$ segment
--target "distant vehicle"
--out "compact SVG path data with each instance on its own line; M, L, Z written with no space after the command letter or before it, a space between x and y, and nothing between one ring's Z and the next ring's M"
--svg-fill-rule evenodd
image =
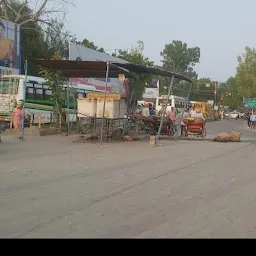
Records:
M231 112L229 115L229 118L234 119L240 118L239 117L239 113L234 111L235 112Z
M174 95L170 95L170 96L166 112L170 111L171 107L174 107L177 112L177 114L183 111L183 110L186 106L186 99L182 97L179 97ZM157 112L162 110L164 107L167 99L167 95L162 95L162 96L157 98L156 101L156 110Z

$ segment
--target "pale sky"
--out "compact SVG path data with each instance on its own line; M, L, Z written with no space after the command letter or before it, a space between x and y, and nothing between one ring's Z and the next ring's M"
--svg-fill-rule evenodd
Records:
M200 77L209 77L213 80L224 81L230 76L235 74L237 65L237 57L243 53L245 46L255 47L256 41L256 19L255 15L256 7L256 0L217 0L213 1L205 0L159 0L155 1L145 0L74 0L75 7L70 7L67 15L66 28L76 35L79 40L86 38L97 45L106 49L120 48L125 49L129 49L136 44L137 40L141 40L145 43L144 55L159 64L161 59L160 52L164 47L165 44L175 40L180 40L186 42L189 47L199 46L201 50L200 64L197 65L196 69Z

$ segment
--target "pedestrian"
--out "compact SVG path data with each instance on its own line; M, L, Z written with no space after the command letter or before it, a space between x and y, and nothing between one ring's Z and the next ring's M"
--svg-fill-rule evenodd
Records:
M181 138L186 130L186 124L184 122L184 118L190 116L189 111L187 108L185 108L183 114L181 121L181 136L180 134Z
M221 109L220 114L221 119L223 122L224 116L224 111L222 110Z
M250 118L251 124L251 129L253 129L253 131L256 127L256 111L254 111L251 116Z
M14 109L12 114L13 120L13 125L15 129L20 129L22 124L22 122L23 108L22 104L18 104L16 108Z
M246 114L247 120L247 124L249 129L251 126L251 119L250 121L251 116L251 112L249 110Z
M204 122L205 120L205 119L203 115L204 114L202 114L200 109L196 109L196 112L191 114L191 117L194 118L201 118Z
M148 103L145 103L145 105L142 111L142 115L145 117L149 117L150 116L149 105Z
M173 107L171 107L171 109L167 114L167 116L172 122L174 124L176 119L175 112L175 108Z

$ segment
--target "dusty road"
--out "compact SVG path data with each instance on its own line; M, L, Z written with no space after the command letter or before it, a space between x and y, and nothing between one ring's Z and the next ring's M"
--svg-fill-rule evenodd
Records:
M242 130L244 143L218 143L207 141L161 141L162 146L157 148L151 147L148 142L117 143L100 145L96 144L72 144L67 137L59 137L29 138L24 142L6 137L0 147L0 237L18 237L23 238L46 237L168 237L256 237L256 171L255 158L256 154L255 141L256 135L247 129L243 121L222 121L208 124L208 138L221 131Z

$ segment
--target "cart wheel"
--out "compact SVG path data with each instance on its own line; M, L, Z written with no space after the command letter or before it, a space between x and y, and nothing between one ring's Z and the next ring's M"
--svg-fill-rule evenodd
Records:
M188 129L186 127L184 133L185 137L188 137Z
M206 131L205 126L202 131L202 137L203 139L206 135Z

